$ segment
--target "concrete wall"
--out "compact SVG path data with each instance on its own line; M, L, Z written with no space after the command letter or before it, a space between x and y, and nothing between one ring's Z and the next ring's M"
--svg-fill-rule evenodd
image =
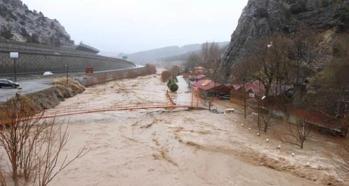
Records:
M127 68L136 67L133 63L120 59L101 56L81 51L74 50L70 48L54 48L41 45L31 44L26 44L6 41L8 42L0 41L0 75L5 76L13 73L14 63L9 57L9 51L16 51L20 52L20 58L18 59L17 68L18 73L27 74L34 74L41 73L45 71L52 71L55 73L60 73L65 72L65 64L69 65L69 72L83 72L88 64L93 67L95 71L99 71L115 69Z
M154 74L156 73L156 69L155 66L149 65L144 66L146 67L141 67L129 69L125 69L108 71L100 72L83 76L78 78L78 79L82 85L86 86L90 86L98 84L104 83L115 80L130 78L135 78L139 76L144 76Z

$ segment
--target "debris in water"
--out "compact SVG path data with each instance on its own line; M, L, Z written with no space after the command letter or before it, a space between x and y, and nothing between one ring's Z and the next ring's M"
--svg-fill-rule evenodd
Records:
M306 165L306 167L310 167L310 162L307 162Z

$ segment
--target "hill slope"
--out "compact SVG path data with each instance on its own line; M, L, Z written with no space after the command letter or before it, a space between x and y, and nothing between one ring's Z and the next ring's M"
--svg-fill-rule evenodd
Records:
M234 63L238 63L240 59L249 49L250 44L262 37L269 36L274 33L293 33L299 25L304 25L312 28L318 30L318 33L325 32L331 29L335 29L335 32L347 32L349 25L349 0L249 0L249 1L240 18L238 26L232 36L230 44L225 54L225 59L221 66L222 71L227 79L231 74L231 68Z
M190 53L197 52L202 49L201 48L202 44L190 44L192 45L187 45L180 47L176 46L172 46L145 51L134 53L129 55L129 60L135 62L139 64L153 63L156 64L164 62L169 62L181 59L186 57L184 56L189 56ZM221 47L225 46L229 43L227 42L220 42L222 43L218 43Z
M27 6L23 4L21 0L0 0L0 39L6 39L13 40L22 42L35 43L45 44L53 46L72 46L74 43L65 29L58 21L54 19L50 19L46 17L40 12L33 11L29 10Z

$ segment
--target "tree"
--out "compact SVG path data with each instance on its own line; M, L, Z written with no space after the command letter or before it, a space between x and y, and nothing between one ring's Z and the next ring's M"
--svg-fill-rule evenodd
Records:
M207 42L202 45L201 54L202 62L202 66L203 66L208 70L208 74L207 75L212 79L216 81L218 78L218 73L219 65L221 61L221 57L222 51L217 43L209 43Z
M307 94L304 99L306 105L315 109L316 110L328 113L329 115L341 118L343 117L344 112L341 108L341 104L349 100L349 73L348 75L349 67L349 37L345 35L338 34L333 50L333 59L325 66L321 72L317 73L315 77L311 79L310 84L311 87L314 87L312 92Z
M303 119L301 119L296 122L296 126L292 125L294 124L289 124L289 131L292 137L297 141L294 143L302 149L304 148L304 144L306 140L309 136L311 132L311 128L309 124L304 121L306 120Z
M254 44L251 51L252 55L243 60L248 62L244 65L240 65L242 69L240 75L247 77L239 78L240 79L246 78L259 80L265 90L264 94L267 99L263 102L266 109L263 110L262 115L262 120L264 124L264 132L267 132L269 125L271 119L272 113L268 108L270 97L274 97L280 95L283 91L283 86L289 84L289 69L291 62L290 57L289 59L292 44L290 39L283 35L273 35L273 36L259 40L256 44Z
M217 43L207 43L209 42L202 44L201 50L199 53L195 53L191 54L184 65L185 65L185 71L189 71L192 69L197 66L201 66L205 67L208 71L208 76L213 79L217 79L218 73L218 69L221 59L221 55L223 52L222 50Z
M294 101L285 96L285 92L291 87L296 88L303 84L308 77L312 74L312 63L319 57L315 50L316 46L316 40L311 31L303 27L300 27L298 32L291 35L274 34L269 37L265 37L251 44L250 49L246 54L250 54L241 58L241 62L234 65L232 72L235 75L233 81L241 82L259 80L265 90L264 95L266 99L263 102L265 108L262 113L262 120L264 124L264 132L267 132L272 114L268 106L272 105L283 111L287 112L286 104ZM259 100L262 96L260 94Z
M192 53L184 64L185 70L187 72L188 72L194 68L195 67L201 64L202 64L202 60L199 54L197 54L193 53L193 55Z
M15 186L20 185L20 178L24 178L23 182L28 183L33 182L41 186L45 186L58 174L75 160L83 156L87 152L85 148L81 149L74 157L70 159L66 156L61 163L57 162L62 158L62 149L66 144L69 138L67 127L64 131L61 126L55 126L55 120L48 121L42 119L41 115L35 115L35 111L30 105L30 101L24 97L17 94L15 98L7 102L6 108L1 108L0 113L4 113L0 121L0 125L5 127L0 132L0 143L5 151L11 166L11 175Z
M0 35L6 39L12 39L13 35L14 36L12 32L12 28L10 27L8 27L2 26L1 30Z

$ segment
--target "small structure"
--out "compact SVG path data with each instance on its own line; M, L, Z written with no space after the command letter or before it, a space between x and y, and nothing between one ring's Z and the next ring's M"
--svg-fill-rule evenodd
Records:
M193 75L197 76L198 75L204 75L206 70L204 67L200 66L196 67L194 67L193 71Z
M250 82L243 84L236 84L232 85L231 94L232 97L239 99L243 99L245 90L248 97L255 98L256 96L261 97L265 94L265 90L263 85L260 81L256 80L257 81Z
M98 54L100 51L97 49L91 46L85 44L81 42L80 43L76 48L76 50L78 50L91 53L96 54Z
M189 80L190 78L190 81L198 82L196 81L204 80L206 77L206 75L202 74L198 75L194 75L190 76Z
M201 96L208 97L216 96L229 95L231 89L230 87L223 84L218 83L208 79L204 79L206 80L200 80L193 84L193 87L197 89L199 92Z
M94 72L94 70L92 66L91 65L87 65L85 69L85 74L93 74Z

